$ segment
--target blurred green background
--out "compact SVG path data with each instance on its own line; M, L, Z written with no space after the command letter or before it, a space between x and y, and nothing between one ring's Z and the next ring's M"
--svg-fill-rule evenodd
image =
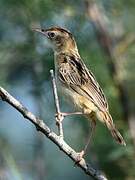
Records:
M0 85L10 92L11 94L19 100L31 111L36 115L42 118L48 125L52 129L57 133L54 117L55 110L50 79L49 69L54 68L53 53L44 38L30 29L33 27L48 27L58 25L68 29L74 34L81 55L87 65L92 71L101 85L106 95L109 102L110 110L117 127L123 135L127 143L127 147L122 147L115 143L107 129L101 123L97 123L97 127L92 144L86 156L87 161L91 163L95 168L99 169L111 180L135 180L135 116L134 112L135 106L135 43L135 19L135 0L111 0L91 1L87 2L83 0L4 0L0 0ZM37 132L34 126L23 118L17 111L6 103L0 101L0 180L67 180L71 179L78 180L86 180L90 178L83 173L80 168L74 168L73 162L67 157L52 143L39 132ZM64 125L65 140L77 151L81 151L88 137L89 127L89 123L84 117L78 116L65 118ZM61 96L61 109L65 112L73 111Z

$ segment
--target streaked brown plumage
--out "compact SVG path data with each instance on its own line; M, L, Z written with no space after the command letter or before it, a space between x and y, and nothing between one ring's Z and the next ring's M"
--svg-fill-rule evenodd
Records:
M111 115L110 115L107 101L103 92L91 71L87 69L86 65L84 63L79 55L76 43L71 33L68 31L60 27L51 27L53 28L45 29L35 29L35 31L37 31L41 33L47 37L50 41L51 42L55 57L55 65L56 77L58 81L59 85L63 90L66 95L67 93L69 97L84 114L87 114L87 117L95 122L95 118L97 118L107 126L111 133L114 138L119 144L126 145L126 144L123 138L119 132L116 128L113 122Z

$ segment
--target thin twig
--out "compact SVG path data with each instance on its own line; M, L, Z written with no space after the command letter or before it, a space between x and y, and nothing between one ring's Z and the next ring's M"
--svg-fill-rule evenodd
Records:
M32 122L36 127L36 128L44 134L49 139L59 147L61 151L62 151L76 163L77 163L76 165L80 167L84 172L90 176L91 176L95 179L100 180L107 180L107 179L101 172L94 169L91 165L86 163L85 159L82 159L82 160L78 162L78 156L77 152L73 149L62 139L58 136L52 131L50 129L45 123L33 114L24 106L17 100L12 96L4 89L1 86L0 89L0 96L3 101L5 101L12 106L21 113L24 117L25 118Z
M53 70L50 70L52 80L53 90L54 98L56 109L56 117L55 115L56 119L56 123L58 126L59 135L62 139L64 137L63 133L63 129L62 122L64 118L64 117L60 110L59 100L57 91L56 82Z

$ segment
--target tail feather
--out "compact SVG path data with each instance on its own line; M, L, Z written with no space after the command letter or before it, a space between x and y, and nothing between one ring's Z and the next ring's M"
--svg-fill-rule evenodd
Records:
M126 146L126 144L122 136L118 130L116 128L113 122L111 115L107 112L103 112L104 116L104 121L106 125L110 131L114 139L120 144Z

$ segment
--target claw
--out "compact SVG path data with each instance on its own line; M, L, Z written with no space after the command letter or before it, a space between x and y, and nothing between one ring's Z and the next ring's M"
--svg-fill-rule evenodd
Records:
M63 113L59 113L61 112L55 114L56 122L57 123L62 122L62 121L64 117Z
M75 163L76 166L80 161L82 161L85 154L85 151L83 150L80 152L76 154L78 154L77 161Z

